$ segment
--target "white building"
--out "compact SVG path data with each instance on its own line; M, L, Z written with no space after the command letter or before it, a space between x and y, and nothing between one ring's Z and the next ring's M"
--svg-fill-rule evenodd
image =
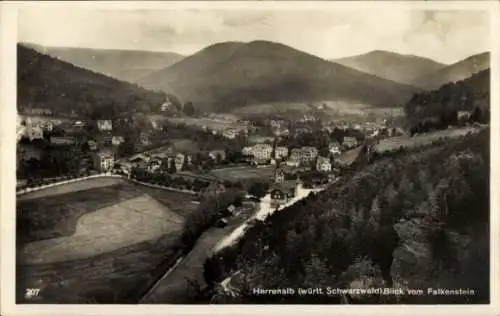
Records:
M316 166L316 170L322 172L329 172L332 170L332 166L330 161L328 158L319 156L317 160Z
M42 124L44 125L42 125L44 130L49 131L49 132L53 130L54 126L54 123L50 121L47 121Z
M307 162L309 162L315 159L317 159L316 158L318 154L318 150L314 147L302 147L301 149L302 157L302 161Z
M333 155L335 156L340 154L341 152L341 147L339 143L337 142L331 142L329 145L329 152Z
M270 159L272 154L273 148L270 144L257 144L253 146L252 152L255 159L260 160L266 159Z
M100 172L104 172L108 171L112 169L114 165L114 153L108 150L102 150L104 151L97 152L94 156L94 168Z
M235 139L238 134L238 131L235 129L229 128L231 129L225 129L222 134L223 137L229 139Z
M111 120L98 120L97 122L97 126L100 132L101 131L111 131L112 129L112 124Z
M343 138L343 146L349 149L355 147L358 143L357 139L355 137L351 137L347 136Z
M246 146L242 148L242 155L249 156L253 155L253 147L249 146Z
M288 148L284 146L277 146L275 149L275 153L274 158L277 159L283 159L287 157L288 155Z
M31 128L28 128L28 136L31 142L32 141L36 139L43 139L43 130L41 127L37 126L31 126Z
M111 145L118 146L124 142L124 137L122 136L112 136L111 142L113 144Z

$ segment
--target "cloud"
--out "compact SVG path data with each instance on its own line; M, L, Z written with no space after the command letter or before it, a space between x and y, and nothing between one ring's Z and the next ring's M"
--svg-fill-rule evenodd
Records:
M399 7L374 9L332 8L306 8L294 9L282 8L243 10L239 9L185 9L177 7L169 9L147 10L101 10L96 8L80 7L47 10L41 5L21 10L19 16L19 40L50 46L78 46L100 48L137 49L159 51L172 51L184 54L191 54L215 42L265 40L276 41L325 58L334 58L364 53L373 50L389 50L401 53L419 55L450 63L476 53L490 49L487 34L489 30L488 14L480 11L412 11Z

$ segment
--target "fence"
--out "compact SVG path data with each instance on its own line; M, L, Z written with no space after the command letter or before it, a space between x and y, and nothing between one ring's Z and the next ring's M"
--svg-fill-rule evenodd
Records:
M191 194L198 194L196 191L186 190L169 187L158 185L148 183L129 178L123 175L115 174L108 172L109 173L104 173L93 175L77 178L71 179L49 184L24 189L16 191L16 196L18 196L29 193L34 192L53 187L77 182L85 180L94 178L107 177L112 177L126 179L132 182L150 187L162 189L172 191Z

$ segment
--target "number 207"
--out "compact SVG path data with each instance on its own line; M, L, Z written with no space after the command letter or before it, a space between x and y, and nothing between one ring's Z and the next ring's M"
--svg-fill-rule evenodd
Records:
M39 295L40 289L34 288L27 288L25 293L25 297L28 298L30 298L35 297Z

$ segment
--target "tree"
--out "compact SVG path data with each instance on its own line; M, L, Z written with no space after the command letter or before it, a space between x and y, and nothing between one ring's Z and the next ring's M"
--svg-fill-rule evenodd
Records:
M169 172L169 173L173 174L177 172L176 163L175 165L175 161L173 158L170 163Z
M249 193L259 198L260 198L264 197L269 189L269 185L268 183L254 182L249 189Z
M195 108L192 102L188 102L184 104L183 111L187 116L193 116L195 113Z

